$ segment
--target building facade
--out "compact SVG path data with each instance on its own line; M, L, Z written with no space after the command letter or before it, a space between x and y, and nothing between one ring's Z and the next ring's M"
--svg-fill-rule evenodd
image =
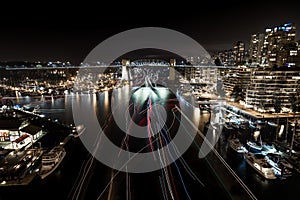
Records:
M264 34L260 33L256 33L258 34L252 34L251 37L249 45L249 62L251 59L251 64L254 65L256 65L261 64L262 60L262 50L264 42Z
M292 60L295 60L296 53L294 52L298 50L296 39L296 27L294 23L288 23L272 28L266 28L262 52L262 59L261 64L272 67L275 66L294 66L297 64Z
M234 44L233 53L234 57L234 61L235 65L239 65L243 64L243 61L245 61L245 43L241 41L238 41L238 42Z
M232 97L232 101L235 101L237 96L241 96L239 100L245 101L245 98L246 94L251 78L253 68L248 68L244 66L238 66L240 67L224 68L220 68L221 72L220 71L221 76L223 79L224 87L226 94L227 97L231 99ZM234 94L236 90L239 90L239 94Z
M217 57L220 59L221 65L228 66L234 66L243 64L243 63L246 59L245 60L246 52L245 47L245 43L241 41L239 41L234 44L232 49L225 50L217 53Z
M291 112L291 103L289 99L292 95L298 96L300 91L300 68L295 67L285 68L287 67L273 68L269 67L269 68L260 67L254 69L251 74L251 79L246 94L246 105L253 107L253 109L262 112L275 112L274 107L274 101L276 98L280 98L282 108L281 112Z

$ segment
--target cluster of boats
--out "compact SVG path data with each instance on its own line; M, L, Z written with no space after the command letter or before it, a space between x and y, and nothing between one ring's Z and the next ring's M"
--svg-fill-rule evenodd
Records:
M293 166L279 150L278 152L273 144L265 143L260 143L248 141L245 147L242 143L238 138L233 138L229 140L229 145L231 149L238 153L243 154L245 158L247 163L257 172L265 178L268 179L285 178L291 176L294 168Z
M21 185L28 184L32 180L34 176L38 176L42 179L46 178L49 175L54 172L63 160L66 154L64 147L59 145L48 151L46 151L41 148L28 149L22 153L17 153L11 152L7 158L3 158L3 162L1 162L0 171L0 183L4 185ZM23 155L19 158L14 158L13 159L14 155ZM4 162L7 160L8 162Z

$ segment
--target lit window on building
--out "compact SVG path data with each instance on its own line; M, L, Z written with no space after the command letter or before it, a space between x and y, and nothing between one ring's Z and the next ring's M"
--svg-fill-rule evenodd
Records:
M291 50L290 52L290 56L297 56L297 50Z
M287 68L288 67L292 67L297 65L294 63L286 63Z

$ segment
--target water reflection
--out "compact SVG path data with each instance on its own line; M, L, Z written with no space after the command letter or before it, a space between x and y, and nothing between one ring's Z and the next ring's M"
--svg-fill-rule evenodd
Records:
M227 145L227 141L225 138L224 141L220 141L220 146L225 150L221 152L222 157L225 158L227 162L232 168L241 178L255 193L259 198L266 198L268 194L274 196L274 190L278 192L283 194L288 192L294 195L298 194L297 190L299 185L299 176L292 177L284 182L281 180L270 182L263 179L250 167L248 167L246 162L241 154L237 154L234 152L230 151L230 149ZM59 98L49 101L42 101L43 97L34 98L30 97L20 97L15 99L13 103L19 103L23 105L28 104L40 105L41 109L65 109L59 113L44 113L48 116L52 116L64 122L73 123L72 118L72 103L71 99L77 102L83 97L77 93L73 96L67 96L63 99ZM96 94L90 95L90 102L94 109L98 108L100 113L105 119L105 113L107 113L109 109L110 103L110 92L105 92L101 94ZM210 112L201 112L196 108L192 114L193 118L192 121L200 121L199 125L199 129L203 132L205 126L210 120ZM125 86L122 90L118 89L114 92L112 101L117 100L117 102L121 102L123 97L127 97L129 93L129 88ZM215 134L211 135L215 138Z
M105 107L109 107L110 106L109 101L109 95L108 91L105 91L104 94L104 105Z
M200 109L199 108L195 108L193 112L193 116L194 122L193 120L194 124L199 124L200 120Z
M93 108L96 109L97 109L97 95L95 93L91 96L93 96L92 100Z

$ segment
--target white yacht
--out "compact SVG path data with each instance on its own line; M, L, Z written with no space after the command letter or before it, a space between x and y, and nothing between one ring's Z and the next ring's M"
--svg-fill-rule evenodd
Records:
M42 163L40 172L40 176L43 180L45 178L53 172L54 172L56 168L57 168L64 158L66 154L66 153L65 149L61 146L57 146L55 147L47 153L45 153L42 157Z
M245 154L246 160L249 165L257 172L265 178L268 179L276 179L276 176L272 168L272 167L267 161L265 157L265 155L261 154L253 154L247 153L249 154Z

